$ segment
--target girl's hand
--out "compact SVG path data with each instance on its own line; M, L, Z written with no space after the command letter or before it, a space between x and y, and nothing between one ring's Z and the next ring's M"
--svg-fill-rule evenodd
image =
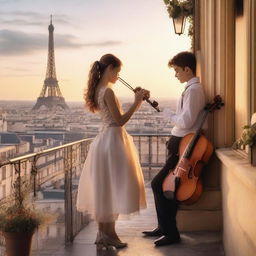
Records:
M150 91L147 90L140 87L136 87L134 90L134 92L136 92L143 89L144 93L144 97L143 100L151 98L150 97Z
M144 88L145 95L144 96L144 100L147 99L151 98L150 97L150 91L149 91L145 89Z
M134 92L138 91L142 89L141 87L136 87L134 90Z
M145 90L143 89L137 89L136 87L135 92L135 101L137 104L141 104L141 103L143 100L145 96Z

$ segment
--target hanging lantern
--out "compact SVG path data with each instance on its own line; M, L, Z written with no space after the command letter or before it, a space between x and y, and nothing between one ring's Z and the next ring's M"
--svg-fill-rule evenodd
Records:
M174 29L176 34L180 35L184 33L185 26L186 20L186 16L182 15L179 16L175 18L172 18L173 20Z

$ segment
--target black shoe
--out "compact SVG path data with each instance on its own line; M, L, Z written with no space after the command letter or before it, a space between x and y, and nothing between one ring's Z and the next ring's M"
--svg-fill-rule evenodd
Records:
M153 229L155 230L149 231L143 231L142 233L146 236L161 236L162 234L161 230L158 228Z
M160 238L154 241L155 245L156 246L160 246L169 245L173 244L181 242L180 241L180 237L178 236L174 237L174 238L166 236L161 236Z

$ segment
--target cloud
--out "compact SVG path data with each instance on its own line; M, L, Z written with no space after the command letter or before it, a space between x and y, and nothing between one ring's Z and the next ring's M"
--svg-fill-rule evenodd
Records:
M0 53L3 55L16 55L30 53L43 48L43 44L45 48L45 38L43 35L37 34L33 34L33 35L22 32L17 31L5 30L0 30Z
M27 68L23 68L17 67L19 68L15 67L5 67L2 69L9 71L24 72L31 71L31 70Z
M21 55L33 53L37 51L43 50L47 49L47 42L48 38L45 34L33 33L27 33L19 31L4 29L6 30L0 30L0 54L5 56L16 55ZM55 37L55 43L56 47L61 48L71 48L92 47L96 47L111 46L123 43L119 41L113 41L109 40L97 42L82 43L74 42L78 39L72 35L68 34L64 35L56 34Z
M103 41L101 42L95 42L82 44L82 46L87 47L91 47L102 46L102 47L106 46L110 46L122 44L122 42L120 41Z
M7 66L2 68L5 72L4 71L2 75L1 73L1 77L13 78L14 77L35 77L42 76L42 74L33 73L33 68L28 67L12 66Z
M42 77L42 74L30 74L32 73L28 74L17 74L11 73L13 74L5 74L0 76L3 77L8 78L19 77Z
M38 12L12 11L13 12L0 11L0 22L3 24L7 25L26 26L41 26L47 24L49 24L50 20L50 15L48 15L42 14ZM53 24L71 25L69 16L64 14L55 14L57 15L53 15Z
M4 24L10 25L27 26L40 26L46 23L43 22L35 21L29 21L22 19L1 19L1 23Z
M17 16L27 17L41 19L45 18L45 15L42 14L38 12L26 11L13 11L11 12L6 12L6 14Z
M8 14L15 16L23 17L27 19L37 19L35 20L41 19L42 21L49 22L50 20L50 15L46 15L38 12L13 11ZM71 18L67 15L63 14L52 14L53 16L53 23L62 23L66 24L70 22L67 21Z
M8 4L12 2L17 2L18 1L19 3L19 0L0 0L0 4Z

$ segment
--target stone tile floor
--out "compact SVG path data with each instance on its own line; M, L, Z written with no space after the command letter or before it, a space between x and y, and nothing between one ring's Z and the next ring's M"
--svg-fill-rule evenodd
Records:
M181 233L182 242L179 244L161 247L155 247L153 242L155 238L147 238L142 235L141 231L154 228L156 225L156 220L153 196L150 187L146 186L148 208L141 211L139 215L130 216L129 219L122 219L118 220L116 228L121 240L128 243L128 248L117 250L97 251L94 243L97 231L97 224L93 221L79 233L75 239L72 245L67 246L61 245L57 247L50 241L46 245L44 249L40 250L40 252L34 252L33 256L94 256L207 256L224 256L224 253L222 245L222 238L220 232L208 232L204 231L200 232L191 232Z

